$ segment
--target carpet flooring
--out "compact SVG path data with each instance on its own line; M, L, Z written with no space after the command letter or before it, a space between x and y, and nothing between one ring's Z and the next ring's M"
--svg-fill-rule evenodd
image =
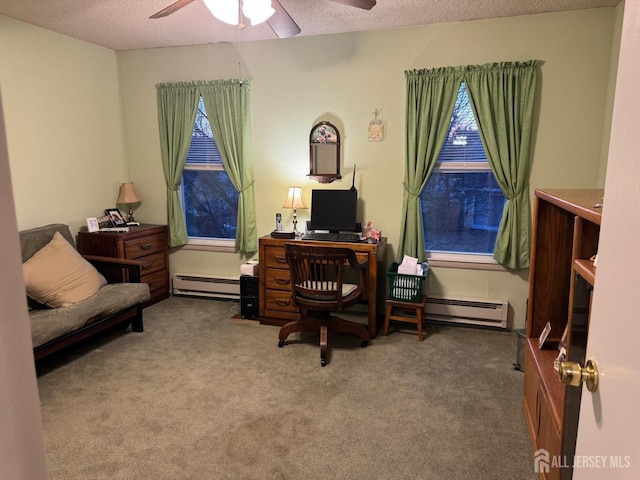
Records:
M232 319L239 309L236 302L174 297L145 309L145 332L114 331L37 364L49 472L51 480L242 479L289 480L306 479L469 479L534 480L532 448L521 407L523 373L513 369L517 344L516 333L464 327L428 325L424 342L419 342L412 326L396 328L385 337L378 337L362 349L356 337L331 335L329 365L321 368L319 350L313 335L293 336L284 348L277 348L278 327L260 325L255 321Z

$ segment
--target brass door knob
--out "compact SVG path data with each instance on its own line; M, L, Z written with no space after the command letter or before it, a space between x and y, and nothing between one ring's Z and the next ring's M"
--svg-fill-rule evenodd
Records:
M578 362L560 362L558 371L560 381L564 384L577 387L584 381L588 390L591 392L595 392L598 387L598 369L595 360L590 359L586 363L584 369Z

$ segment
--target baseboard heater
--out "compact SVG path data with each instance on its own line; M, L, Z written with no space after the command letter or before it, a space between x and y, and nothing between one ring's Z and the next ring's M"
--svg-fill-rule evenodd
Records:
M173 295L209 297L214 298L240 300L240 283L239 276L206 275L186 274L174 273L172 279Z
M433 321L495 327L506 329L507 325L508 302L504 300L469 298L457 298L431 297L427 296L427 300L425 310L426 318Z

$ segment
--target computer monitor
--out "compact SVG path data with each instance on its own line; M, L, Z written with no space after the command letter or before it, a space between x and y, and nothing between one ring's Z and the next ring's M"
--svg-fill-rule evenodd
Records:
M353 232L357 231L357 191L353 190L326 190L312 190L311 211L311 218L308 224L308 230L326 230L332 232L348 231Z

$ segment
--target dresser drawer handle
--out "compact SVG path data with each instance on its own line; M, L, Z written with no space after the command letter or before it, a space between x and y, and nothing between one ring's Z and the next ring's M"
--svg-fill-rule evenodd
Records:
M148 264L143 264L141 267L142 269L147 270L151 268L152 268L153 264L154 263L146 263Z
M277 277L276 276L275 280L277 284L282 285L289 285L290 283L290 279L287 278Z
M280 306L289 306L290 304L290 300L279 299L275 299L275 303Z
M286 258L287 257L276 257L275 259L277 263L285 264L287 263Z
M147 243L149 244L144 244L139 247L143 250L148 250L152 248L153 244L151 244Z

